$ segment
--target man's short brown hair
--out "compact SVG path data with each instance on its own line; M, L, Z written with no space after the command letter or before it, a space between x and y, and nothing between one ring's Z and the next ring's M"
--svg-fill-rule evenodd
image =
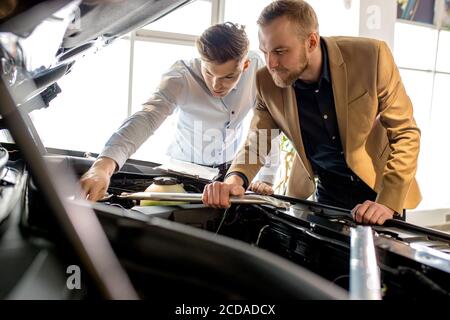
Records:
M231 60L241 61L245 57L248 52L249 45L249 41L245 31L245 26L240 25L229 22L220 24L217 24L210 27L206 30L203 33L196 41L196 45L202 59L206 61L221 64Z
M284 16L286 16L289 20L298 25L298 30L300 38L307 38L310 33L319 31L319 25L317 16L313 8L306 1L300 0L277 0L266 6L261 13L257 21L258 25L264 26L270 23L277 18Z

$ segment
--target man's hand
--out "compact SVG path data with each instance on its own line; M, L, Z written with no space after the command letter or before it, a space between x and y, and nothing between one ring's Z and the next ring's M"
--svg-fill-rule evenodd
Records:
M374 224L383 225L387 219L393 219L394 212L395 211L381 204L370 201L366 201L362 204L358 204L351 212L352 216L357 223Z
M80 179L80 183L83 190L87 196L87 200L96 201L103 198L109 186L111 176L116 168L116 164L114 160L105 157L97 159L92 166Z
M251 183L248 189L256 193L264 195L272 195L274 192L272 185L266 182L260 181L256 181L258 182Z
M230 195L236 196L240 196L244 195L245 191L242 186L243 182L241 178L237 176L231 176L223 182L214 182L205 186L203 193L202 201L205 205L216 208L228 208L231 206L230 201Z

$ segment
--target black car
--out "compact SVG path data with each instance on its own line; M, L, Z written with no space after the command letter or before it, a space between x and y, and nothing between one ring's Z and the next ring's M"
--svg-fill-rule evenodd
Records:
M95 204L82 200L78 179L91 165L93 160L84 156L84 152L45 148L29 116L30 112L47 106L60 91L57 81L67 73L78 58L94 47L106 45L130 31L141 27L190 2L185 0L145 1L17 1L17 7L0 17L0 70L2 77L0 85L0 128L6 130L13 140L3 143L0 152L0 263L2 270L0 277L0 299L250 299L255 298L288 299L363 299L376 298L391 299L450 298L450 235L399 221L389 221L383 226L371 227L357 226L347 210L325 206L312 202L280 196L269 198L248 196L254 201L236 203L227 211L205 207L201 204L188 204L141 206L139 200L122 195L143 191L153 183L183 184L187 195L198 195L209 181L195 176L158 169L156 163L129 160L119 173L113 175L107 197ZM26 44L30 37L49 37L46 33L33 32L44 22L52 23L55 31L55 46L32 48ZM26 62L40 50L52 61L42 61L41 67L35 69ZM85 27L81 31L70 28L77 18ZM365 231L365 237L359 237L357 231Z

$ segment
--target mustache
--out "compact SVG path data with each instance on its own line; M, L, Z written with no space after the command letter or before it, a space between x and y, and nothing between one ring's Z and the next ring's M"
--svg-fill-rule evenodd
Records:
M274 68L269 70L272 72L288 72L289 70L285 68Z

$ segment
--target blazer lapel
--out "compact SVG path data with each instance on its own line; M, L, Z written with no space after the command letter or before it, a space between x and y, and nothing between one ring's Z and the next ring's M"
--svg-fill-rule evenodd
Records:
M348 105L348 96L347 71L345 62L343 60L341 52L334 39L330 38L323 38L327 47L328 52L330 69L335 105L337 118L342 146L346 155L347 152Z

